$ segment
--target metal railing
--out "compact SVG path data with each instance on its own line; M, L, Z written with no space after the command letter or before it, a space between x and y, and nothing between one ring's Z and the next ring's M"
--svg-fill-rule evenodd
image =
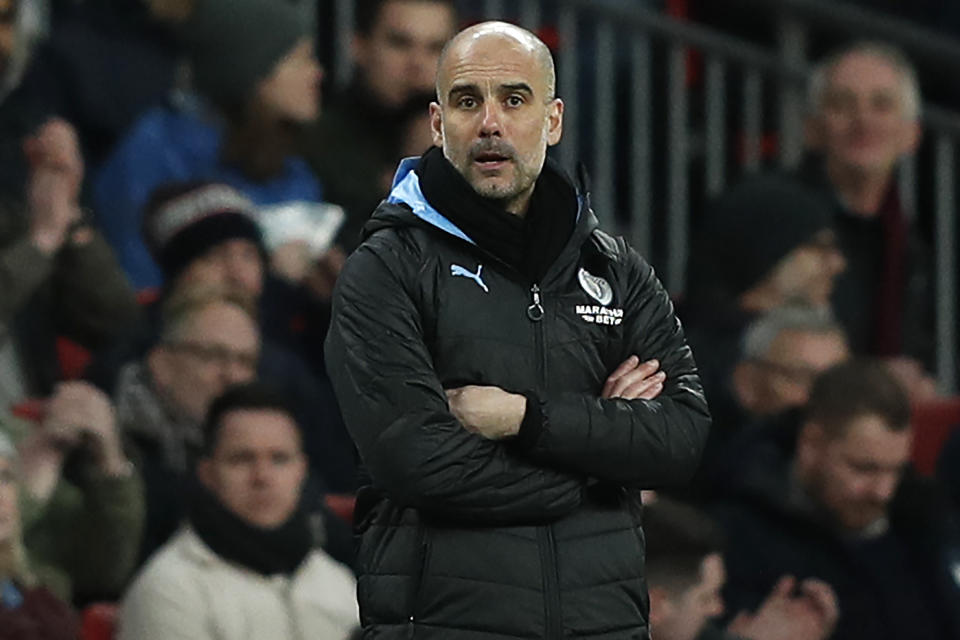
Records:
M728 183L771 162L787 168L795 166L803 154L803 120L805 113L805 85L809 71L808 40L820 32L888 41L899 46L917 61L934 62L949 70L960 70L960 44L904 22L832 0L740 0L777 24L777 46L766 48L699 24L674 19L640 1L606 0L487 0L462 4L466 18L508 19L535 31L546 25L555 27L558 40L558 89L566 104L564 137L556 152L569 170L583 159L592 175L594 208L607 228L622 234L659 269L669 291L678 296L684 289L691 225L706 199L722 191ZM935 213L937 294L937 373L943 391L956 391L956 336L955 155L960 133L960 114L925 104L922 114L935 180L917 181L918 158L903 162L901 181L905 205L931 201ZM352 19L349 0L338 0L341 34ZM766 149L768 131L777 144L775 154ZM700 75L695 83L688 80L692 68Z

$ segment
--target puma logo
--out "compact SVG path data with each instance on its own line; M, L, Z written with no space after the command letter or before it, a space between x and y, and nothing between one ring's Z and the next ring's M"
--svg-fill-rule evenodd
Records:
M487 286L483 281L481 277L482 265L478 265L476 273L474 273L459 265L453 264L451 267L451 272L452 276L463 276L475 281L487 294L489 290Z

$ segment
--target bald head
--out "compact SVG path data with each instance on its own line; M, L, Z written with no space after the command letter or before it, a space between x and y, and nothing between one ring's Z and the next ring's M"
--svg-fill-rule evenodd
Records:
M527 52L535 61L543 76L547 99L554 99L556 90L555 66L552 55L546 44L530 31L506 22L490 21L471 26L458 33L444 47L439 58L436 84L438 99L443 100L443 92L448 82L449 62L469 55L478 47L482 47L498 42L517 47Z

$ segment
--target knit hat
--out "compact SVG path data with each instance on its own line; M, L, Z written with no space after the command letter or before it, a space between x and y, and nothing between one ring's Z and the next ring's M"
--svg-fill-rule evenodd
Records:
M708 209L691 255L690 286L691 296L703 295L708 290L725 296L736 297L760 283L782 259L795 249L809 242L821 231L833 228L833 209L827 201L811 189L786 176L765 176L751 179L735 187L722 196Z
M195 9L187 21L178 29L191 58L195 86L200 93L221 107L240 108L251 95L258 82L267 77L279 61L293 49L298 40L315 32L315 0L197 0Z
M143 230L146 243L154 258L160 266L168 282L172 282L188 264L217 245L232 239L247 239L256 244L262 255L266 255L260 228L257 222L255 205L238 191L228 185L206 182L165 185L155 192L147 208Z

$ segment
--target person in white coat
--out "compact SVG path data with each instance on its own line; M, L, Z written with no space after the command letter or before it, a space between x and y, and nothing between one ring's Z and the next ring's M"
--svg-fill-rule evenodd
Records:
M313 546L306 515L299 503L307 468L299 430L282 398L257 382L231 388L211 405L204 431L204 452L197 465L197 483L188 517L180 532L151 558L124 597L119 622L119 640L240 640L262 638L347 640L358 626L355 580L350 571Z

